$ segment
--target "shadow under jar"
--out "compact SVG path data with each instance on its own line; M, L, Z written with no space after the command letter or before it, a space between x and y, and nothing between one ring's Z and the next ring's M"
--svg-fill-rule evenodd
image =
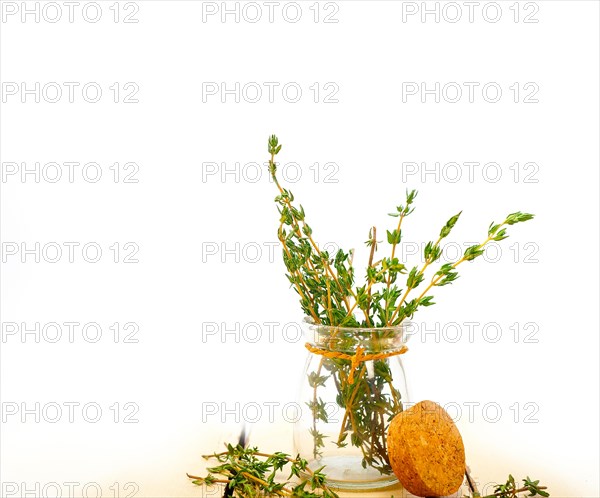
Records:
M408 401L408 389L400 356L406 351L406 325L382 328L348 328L315 324L307 317L303 325L308 356L301 384L299 401L302 411L294 427L295 452L307 460L312 470L323 467L332 488L350 490L370 490L395 485L398 481L391 469L387 453L386 435L391 420Z

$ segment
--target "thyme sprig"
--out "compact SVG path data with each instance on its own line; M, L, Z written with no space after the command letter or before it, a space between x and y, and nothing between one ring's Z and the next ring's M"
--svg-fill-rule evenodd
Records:
M475 489L471 497L465 497L468 498L515 498L520 494L528 492L528 497L540 496L546 498L551 495L546 491L547 487L539 485L540 481L538 480L533 480L527 476L523 481L524 485L519 487L514 477L510 474L505 484L500 484L495 487L493 494L483 496ZM470 485L469 475L467 474L468 481Z
M299 457L292 458L287 454L280 452L270 454L259 452L258 448L245 448L239 444L235 446L228 444L224 452L202 456L207 460L215 458L220 465L207 468L208 474L203 477L187 474L188 478L193 479L192 483L201 486L211 486L217 484L223 484L235 494L230 495L242 498L254 498L268 496L289 496L295 498L338 498L337 494L328 487L323 469L310 470L307 461ZM277 473L285 469L289 469L289 477L283 482L277 479ZM297 485L289 480L295 478L300 481Z
M371 249L363 285L355 286L355 271L352 263L353 252L339 249L334 255L320 249L314 239L312 228L306 223L306 214L303 206L294 204L295 198L291 191L281 186L277 176L277 165L275 158L282 148L277 137L273 135L268 139L269 163L269 172L280 193L275 199L280 215L278 237L282 245L288 280L300 297L300 303L305 315L311 317L316 324L350 327L382 327L399 326L406 318L412 318L419 308L434 305L433 296L428 293L434 288L452 284L459 276L456 270L462 263L473 260L483 255L488 243L507 239L506 227L533 219L533 215L519 211L509 214L502 223L490 223L486 239L480 243L468 247L460 259L453 263L444 263L434 274L419 296L411 299L411 294L426 280L426 271L441 258L443 251L442 241L449 235L461 216L462 211L450 218L441 229L437 240L428 242L424 248L424 264L408 269L395 254L403 236L403 221L414 212L414 202L417 196L417 190L407 191L405 200L390 216L398 219L394 228L386 231L386 240L391 249L390 255L374 261L378 248L376 227L371 227L366 245ZM401 274L407 276L404 285L398 285Z

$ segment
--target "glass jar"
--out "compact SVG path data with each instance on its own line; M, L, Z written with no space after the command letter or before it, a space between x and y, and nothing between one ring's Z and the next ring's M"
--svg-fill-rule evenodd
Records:
M386 443L387 429L392 418L403 409L403 404L408 403L408 392L404 370L399 356L406 351L406 326L379 328L350 328L319 325L306 318L303 326L309 352L301 384L299 402L303 410L294 427L295 452L307 460L312 470L323 467L329 483L334 488L352 490L367 490L385 487L398 482L390 467Z

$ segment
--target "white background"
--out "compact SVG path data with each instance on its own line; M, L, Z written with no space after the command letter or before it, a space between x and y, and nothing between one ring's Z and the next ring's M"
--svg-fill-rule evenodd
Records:
M286 280L276 241L275 188L265 173L255 182L256 169L246 165L267 160L268 134L277 133L283 145L279 160L300 165L301 178L287 184L304 206L318 242L357 248L357 275L362 276L366 255L363 243L372 224L382 233L395 222L385 215L402 202L406 188L418 188L417 209L404 224L404 241L426 243L453 213L464 210L460 221L448 241L456 245L484 239L490 221L519 209L537 214L534 221L512 227L500 253L463 267L459 281L435 292L437 305L423 310L414 319L429 334L415 334L404 357L413 400L432 399L462 410L455 419L464 437L470 464L481 483L529 474L549 485L552 496L598 497L598 102L599 6L595 1L480 2L470 23L467 3L427 2L428 10L438 8L441 18L421 17L422 2L284 2L274 8L270 23L268 5L239 3L240 21L233 13L221 19L221 4L196 1L99 2L101 16L76 6L70 23L66 3L58 2L62 18L46 2L25 2L41 12L21 18L22 2L1 2L2 482L7 497L53 492L47 483L99 483L105 496L126 496L125 482L137 483L137 496L201 496L202 490L190 484L183 473L203 471L200 456L235 434L240 425L235 419L247 401L264 408L252 436L265 450L291 450L291 428L280 407L294 400L305 357L302 340L284 340L283 325L301 321L301 311ZM72 342L64 335L55 344L41 334L45 323L79 322ZM103 176L94 184L79 166L71 183L65 162L98 163ZM111 324L135 322L137 343L115 342ZM137 183L115 182L113 163L135 162ZM223 83L246 90L237 103L235 94L209 95L202 90ZM437 81L447 94L404 95L408 82L434 89ZM95 344L81 337L82 324L99 323L103 335ZM95 82L104 92L96 104L83 99L81 87ZM104 410L97 424L84 420L84 403L97 403ZM98 263L86 262L81 248L91 242L103 250ZM296 104L283 98L281 89L300 86L302 95ZM63 178L52 184L56 171L43 167L51 161L62 165ZM55 403L64 408L57 424L47 420ZM40 243L40 262L20 251ZM536 329L535 342L524 341L524 324ZM64 249L56 264L49 261L55 243ZM499 165L476 168L471 179L466 162ZM64 403L79 403L71 423ZM79 83L70 103L65 82ZM137 84L136 103L122 101ZM71 263L65 242L78 243ZM484 413L482 406L499 406L503 413ZM21 94L40 83L39 103L35 94ZM55 81L65 92L53 103ZM480 325L471 339L465 322ZM22 333L40 323L40 336ZM276 85L272 103L265 82ZM276 322L272 341L265 322ZM476 89L471 103L465 81ZM276 406L272 425L266 407ZM248 103L262 87L262 99ZM463 97L452 104L458 85ZM35 172L22 177L23 164Z

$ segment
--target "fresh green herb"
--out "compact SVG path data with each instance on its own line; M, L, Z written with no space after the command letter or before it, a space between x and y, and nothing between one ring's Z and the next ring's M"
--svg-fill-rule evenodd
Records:
M337 494L328 487L322 468L313 471L308 466L307 461L299 457L294 459L284 453L279 452L272 454L260 453L257 448L245 448L239 444L235 446L228 444L225 452L202 456L206 459L215 459L220 464L207 469L208 473L204 478L187 474L194 484L210 486L221 484L233 491L232 495L241 498L254 498L268 496L289 496L295 498L338 498ZM285 469L289 471L289 477L283 482L277 479L277 474ZM300 481L297 485L291 482L292 477Z
M323 364L333 377L338 388L336 403L344 409L344 414L336 444L340 447L346 447L349 435L351 445L360 448L362 452L362 466L374 468L387 475L392 473L387 450L387 431L392 418L398 413L402 411L401 396L393 385L390 367L386 360L379 360L373 361L374 373L372 377L365 374L366 366L361 367L358 375L352 384L347 380L350 366L348 361L340 360L326 359Z
M320 250L313 237L312 228L307 224L305 211L302 205L296 205L291 191L282 187L277 177L277 165L274 159L283 147L273 134L268 140L269 170L272 178L280 193L275 199L280 215L278 236L283 248L283 259L287 269L287 277L299 296L301 306L306 316L310 317L318 324L349 327L387 327L400 325L406 318L411 318L419 308L434 305L433 296L428 293L435 287L441 287L453 283L458 277L457 267L466 261L471 261L483 255L486 245L493 241L500 241L507 238L506 227L533 219L533 214L518 212L509 214L502 223L490 223L486 238L481 243L468 247L461 258L454 262L441 265L426 284L425 271L440 259L443 252L442 241L449 236L460 217L461 212L451 217L441 229L437 240L428 242L424 249L424 265L407 268L395 255L403 236L402 225L405 218L413 213L417 190L407 191L405 202L389 215L397 219L396 226L386 232L386 240L391 249L390 255L373 262L378 246L375 227L371 228L366 245L371 249L364 284L355 287L355 271L352 264L353 252L340 249L334 254ZM424 290L416 297L410 298L412 292L424 284ZM407 277L404 285L399 284L399 276Z
M517 484L513 476L509 474L508 478L505 484L501 484L496 486L493 494L489 495L483 496L478 492L468 472L466 473L467 481L472 492L472 496L467 498L516 498L519 494L527 492L529 497L538 496L547 498L551 495L545 491L548 487L539 485L539 480L534 481L528 477L523 480L524 485L520 487Z

